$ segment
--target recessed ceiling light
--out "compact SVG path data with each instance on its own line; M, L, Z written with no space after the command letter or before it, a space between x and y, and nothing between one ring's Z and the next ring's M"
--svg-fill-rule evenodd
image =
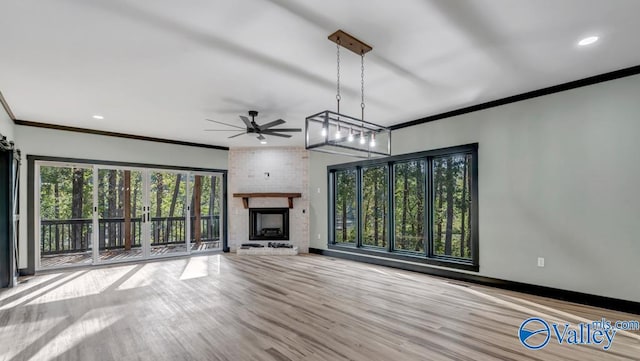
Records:
M92 117L95 119L101 120L104 119L104 116L100 115L93 115Z
M261 140L260 143L264 145L265 144L267 144L267 141L265 140Z
M579 47L580 46L584 46L592 44L598 41L600 37L596 36L590 36L585 38L584 38L578 42Z

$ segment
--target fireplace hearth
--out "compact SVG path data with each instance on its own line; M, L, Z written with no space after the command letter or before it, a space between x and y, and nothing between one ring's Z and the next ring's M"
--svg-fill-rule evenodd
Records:
M282 241L289 240L289 208L249 208L249 239L252 240L275 241L275 240Z

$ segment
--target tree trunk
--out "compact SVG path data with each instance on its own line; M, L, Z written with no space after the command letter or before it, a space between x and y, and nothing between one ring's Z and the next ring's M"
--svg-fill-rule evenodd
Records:
M363 229L362 232L363 242L367 242L367 232L369 228L369 221L370 211L369 213L370 200L367 196L366 198L368 199L364 200L363 209L363 217L362 221L363 225Z
M194 182L194 213L195 217L194 224L194 237L196 245L200 247L201 239L201 208L200 204L201 204L202 181L202 176L197 176L196 174Z
M472 204L469 200L468 206L467 229L468 236L466 241L467 243L467 250L468 248L470 255L471 253L471 239L472 231L471 224ZM471 168L470 164L467 165L466 174L466 180L467 188L470 195L471 189ZM469 156L469 160L470 162L470 158Z
M164 240L168 243L169 236L172 228L173 220L177 198L179 193L180 185L182 174L178 173L176 176L176 181L170 205L169 213L166 226L166 230Z
M79 168L73 170L72 193L72 219L77 220L81 219L83 215L83 199L84 177L84 169ZM83 225L81 224L73 224L73 239L74 249L79 250L85 248L82 235Z
M55 198L54 212L55 220L59 220L60 218L60 209L59 188L59 184L56 180L56 182L54 185L54 200ZM55 236L56 250L62 250L60 247L60 227L56 225L55 229L56 231Z
M108 175L108 191L107 210L109 218L116 218L116 198L117 170L109 170ZM117 238L116 233L116 227L114 222L109 220L108 225L108 233L105 240L105 246L114 246Z
M416 161L416 171L415 175L416 185L416 197L417 203L416 220L415 224L417 225L415 234L416 240L414 251L420 251L423 245L424 239L422 235L423 223L424 222L423 215L423 186L421 163Z
M162 215L162 206L164 194L163 195L164 190L163 177L162 173L157 173L156 178L156 213L155 211L156 217L161 217Z
M124 170L123 188L124 198L123 202L124 210L124 236L125 250L130 250L132 245L131 238L131 184L130 180L131 176L131 172L128 170Z
M467 199L466 201L467 195L467 158L465 157L463 168L463 183L462 187L461 210L461 224L460 247L460 257L465 257L466 232L465 225L466 227L465 215L466 217Z
M137 202L138 190L139 186L138 177L135 178L133 189L134 188L133 192L132 201L131 214L132 218L136 218L137 214Z
M404 249L406 246L405 241L406 243L407 224L408 202L408 196L409 192L408 185L408 176L409 168L405 164L405 170L403 173L404 180L403 181L403 206L401 224L401 236Z
M376 178L374 181L374 193L373 191L374 199L373 209L374 225L374 245L378 247L379 239L379 229L378 208L378 182Z
M117 218L124 217L124 189L125 187L124 182L124 178L121 174L118 178L117 193L117 201L116 214Z
M452 158L447 159L446 181L447 189L447 207L446 216L447 218L446 223L445 246L445 255L452 255L452 239L454 208L454 199L455 185L454 168Z
M387 247L387 204L386 200L384 200L382 206L382 211L383 219L382 226L383 224L382 233L382 237L383 247Z
M438 202L437 203L437 208L436 212L441 212L443 204L443 194L444 186L442 180L442 170L440 164L436 171L436 189ZM441 214L436 218L438 219L436 229L436 241L441 243L442 239L442 228L443 218Z
M342 200L342 242L347 242L347 200L345 195L343 195Z
M219 236L215 231L216 229L214 220L216 199L216 195L217 177L215 176L211 176L211 186L209 200L209 223L208 232L211 239L215 239Z
M158 218L162 217L162 206L164 195L164 188L163 177L162 173L157 172L156 175L156 204L155 217ZM165 237L164 232L162 227L162 223L158 224L154 224L152 219L150 226L154 235L155 242L160 243L164 241ZM151 215L150 211L148 215ZM161 222L161 220L158 221Z

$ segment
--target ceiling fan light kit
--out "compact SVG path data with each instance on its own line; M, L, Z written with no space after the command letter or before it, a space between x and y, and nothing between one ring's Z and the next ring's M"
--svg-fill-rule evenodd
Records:
M391 129L364 120L365 103L364 98L364 55L373 49L372 47L343 31L338 30L327 38L336 44L337 68L337 92L336 97L337 111L326 110L310 116L305 119L305 148L309 150L366 158L389 156L391 152ZM361 56L361 117L357 118L340 113L340 47L345 48Z

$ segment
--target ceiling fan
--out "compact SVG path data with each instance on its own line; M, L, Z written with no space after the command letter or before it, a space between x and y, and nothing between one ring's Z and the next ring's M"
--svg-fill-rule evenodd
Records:
M274 128L272 127L286 123L286 121L279 119L273 121L262 125L260 125L255 122L255 118L259 112L251 109L248 113L251 118L251 120L245 116L241 115L239 116L246 126L246 129L243 127L214 120L210 119L205 120L239 129L242 131L240 133L227 137L230 138L234 138L244 134L256 134L258 139L262 141L266 140L265 135L282 137L290 139L291 135L281 133L297 132L301 132L301 128ZM235 129L205 129L205 131L239 131Z

